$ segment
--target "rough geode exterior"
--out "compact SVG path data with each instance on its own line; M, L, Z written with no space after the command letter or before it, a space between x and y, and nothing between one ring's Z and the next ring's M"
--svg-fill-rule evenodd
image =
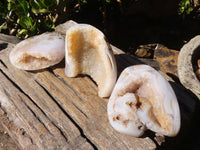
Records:
M200 34L192 39L186 44L181 48L178 58L178 75L181 83L187 88L191 90L196 92L196 93L200 94L200 82L196 76L195 73L195 64L197 63L197 59L200 58Z

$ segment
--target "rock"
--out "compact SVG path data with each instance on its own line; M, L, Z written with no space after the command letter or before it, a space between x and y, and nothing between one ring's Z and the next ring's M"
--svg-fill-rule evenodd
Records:
M181 83L187 88L191 90L196 93L198 93L197 95L199 98L200 90L200 83L196 75L195 74L195 70L196 70L198 66L197 63L198 58L199 60L200 54L200 34L192 39L186 44L181 48L178 58L178 75Z
M137 49L135 53L135 54L137 57L146 58L152 58L153 56L154 51L156 46L158 45L156 44L148 44L146 45L140 45Z
M7 35L0 33L0 41L3 41L1 42L0 43L4 42L7 43L17 44L17 43L21 41L15 36Z
M72 26L77 24L75 21L71 20L67 21L66 22L55 27L55 31L60 33L61 34L65 37L66 32L71 26L72 28Z
M166 73L169 73L174 75L177 76L177 64L178 56L179 52L175 50L169 49L166 47L160 44L157 44L157 45L154 51L154 60L158 62L160 65L160 70Z

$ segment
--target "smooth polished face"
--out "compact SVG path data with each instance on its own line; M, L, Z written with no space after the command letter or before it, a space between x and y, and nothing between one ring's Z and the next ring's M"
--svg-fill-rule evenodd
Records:
M122 72L116 84L109 100L107 109L108 113L108 117L110 122L114 129L120 132L137 137L141 136L144 132L147 129L151 130L160 134L168 136L176 136L180 129L180 112L178 103L175 94L173 90L168 82L161 74L151 67L146 65L136 65L127 68Z
M24 40L17 44L11 52L9 56L11 63L16 67L20 69L27 70L36 70L43 69L56 64L60 62L64 57L65 55L65 51L64 46L65 44L64 37L59 34L60 33L53 32L51 33L46 33L32 37L28 39Z

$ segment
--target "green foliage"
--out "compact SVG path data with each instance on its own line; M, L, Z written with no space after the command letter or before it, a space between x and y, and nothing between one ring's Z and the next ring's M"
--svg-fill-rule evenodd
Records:
M5 20L6 16L6 15L8 11L6 6L5 8L6 1L0 1L0 11L1 9L0 17L0 33L2 29L6 29L7 27L8 26L4 23L6 19Z
M200 18L200 0L181 0L179 4L178 14L182 16L183 18L188 17L199 20Z
M57 1L55 0L41 0L37 1L33 0L30 0L30 4L32 8L33 9L31 9L34 14L45 13L50 13L52 9L53 11L55 8L56 5L57 7Z
M61 19L65 19L71 15L79 10L81 6L88 2L85 0L76 0L72 1L68 0L5 0L0 2L0 11L1 9L0 18L0 32L5 31L9 32L9 34L17 35L18 37L23 39L45 31L49 31L55 28L55 24L58 23ZM74 6L79 5L79 8Z
M189 1L191 0L181 0L179 4L178 14L180 15L184 15L187 14L187 15L191 13L193 10L193 6L191 2Z
M103 23L106 18L112 18L114 13L116 16L123 12L126 8L133 0L5 0L0 2L0 11L1 9L0 18L0 31L8 34L17 35L18 37L23 39L46 31L50 31L54 29L56 25L70 19L74 15L81 13L82 6L88 5L92 3L97 7L97 13L101 13ZM94 5L90 5L90 10Z

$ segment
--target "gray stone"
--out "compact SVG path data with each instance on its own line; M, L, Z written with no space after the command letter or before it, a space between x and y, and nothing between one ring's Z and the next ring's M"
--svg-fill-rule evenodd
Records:
M21 41L15 36L8 35L0 33L0 39L1 43L6 42L4 43L9 43L16 44Z
M197 96L200 97L200 82L196 76L194 70L195 72L195 65L197 68L197 61L200 57L200 34L192 39L186 44L181 48L178 58L178 75L181 83L188 89L189 89L194 92L197 93Z
M60 33L61 34L65 37L66 32L71 26L72 28L72 26L77 24L75 21L71 20L67 21L66 22L55 27L55 31Z

